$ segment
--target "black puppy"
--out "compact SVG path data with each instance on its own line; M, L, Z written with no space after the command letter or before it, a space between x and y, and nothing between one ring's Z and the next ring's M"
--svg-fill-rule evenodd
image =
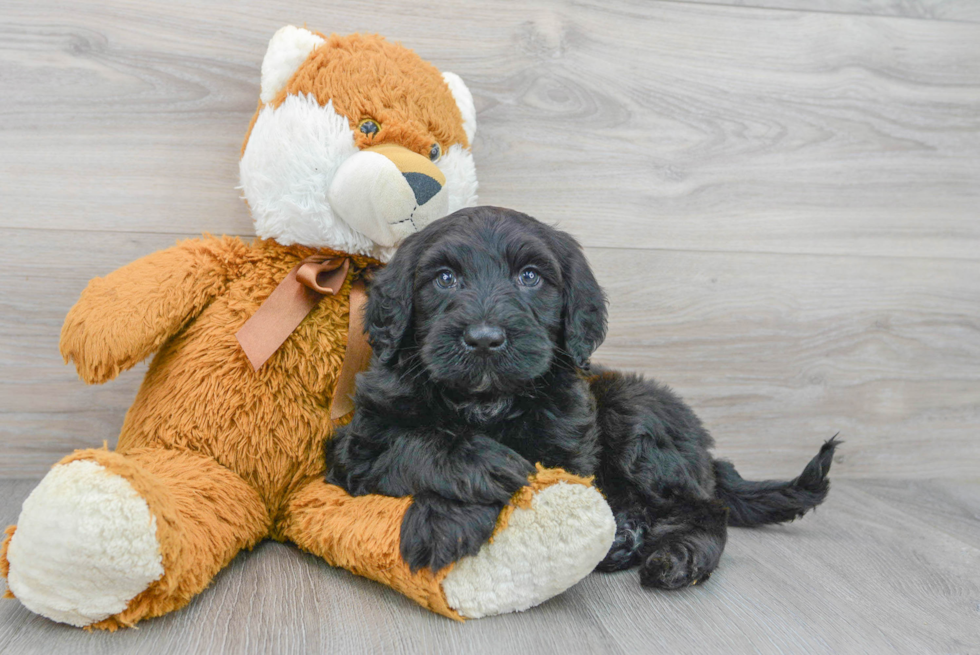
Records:
M618 528L614 543L599 569L609 571L640 565L643 585L672 589L708 579L725 546L727 525L749 526L794 520L825 499L835 440L829 440L796 480L785 482L745 482L730 463L711 458L712 439L693 412L668 389L639 376L589 368L589 357L605 337L606 301L575 239L522 213L483 206L456 212L408 238L371 284L365 318L374 352L371 369L358 377L353 420L326 445L328 480L355 495L415 496L401 528L401 554L413 571L426 566L435 571L464 556L475 554L491 534L502 506L526 481L536 462L586 476L594 474L615 515Z

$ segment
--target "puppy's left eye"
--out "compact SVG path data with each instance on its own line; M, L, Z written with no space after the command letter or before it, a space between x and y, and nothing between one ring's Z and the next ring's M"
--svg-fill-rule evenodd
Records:
M435 282L438 287L445 289L453 288L457 286L457 278L454 272L448 269L442 269L435 275Z
M521 285L529 287L537 286L541 280L541 276L537 269L531 267L527 267L521 271L518 277L518 281Z
M431 147L429 153L429 157L430 161L435 162L439 160L442 155L442 151L441 147L438 143L434 143Z

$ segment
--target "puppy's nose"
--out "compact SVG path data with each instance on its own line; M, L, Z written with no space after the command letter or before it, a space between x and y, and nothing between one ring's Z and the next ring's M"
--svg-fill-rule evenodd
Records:
M482 351L494 350L502 347L506 340L506 335L503 329L497 326L482 323L475 325L470 325L464 330L463 337L465 344L471 348Z

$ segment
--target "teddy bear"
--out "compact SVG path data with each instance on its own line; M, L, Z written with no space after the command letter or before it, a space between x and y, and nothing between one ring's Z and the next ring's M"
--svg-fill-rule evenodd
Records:
M7 578L8 594L36 613L73 626L113 630L186 606L238 552L267 538L290 542L334 565L385 584L434 612L459 620L527 609L563 591L592 571L612 543L615 527L608 505L589 480L540 467L502 512L493 538L476 554L439 571L411 572L398 553L401 518L413 499L350 495L324 481L323 442L350 417L353 376L366 362L361 311L365 276L386 262L402 239L438 217L475 202L477 183L470 147L477 127L473 97L459 76L441 72L409 49L374 35L336 36L287 25L272 37L262 63L260 99L242 148L239 186L254 219L255 242L228 237L186 240L91 281L65 319L59 349L86 383L100 385L153 354L142 385L124 421L116 448L80 449L58 461L25 501L16 526L8 527L0 555L0 572Z

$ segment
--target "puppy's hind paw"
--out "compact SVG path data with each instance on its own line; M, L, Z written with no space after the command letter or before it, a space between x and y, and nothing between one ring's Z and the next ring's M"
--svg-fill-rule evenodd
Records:
M701 583L707 580L717 567L727 540L727 508L716 502L708 502L677 508L677 513L667 519L656 522L647 529L641 558L640 578L642 586L664 589L676 589Z
M640 570L640 578L642 586L663 589L677 589L701 583L708 580L714 567L706 557L687 544L675 543L666 546L648 555L642 564Z
M595 569L601 572L613 572L631 568L639 564L641 558L645 527L642 519L625 512L619 512L616 516L617 531L612 545L604 558Z

